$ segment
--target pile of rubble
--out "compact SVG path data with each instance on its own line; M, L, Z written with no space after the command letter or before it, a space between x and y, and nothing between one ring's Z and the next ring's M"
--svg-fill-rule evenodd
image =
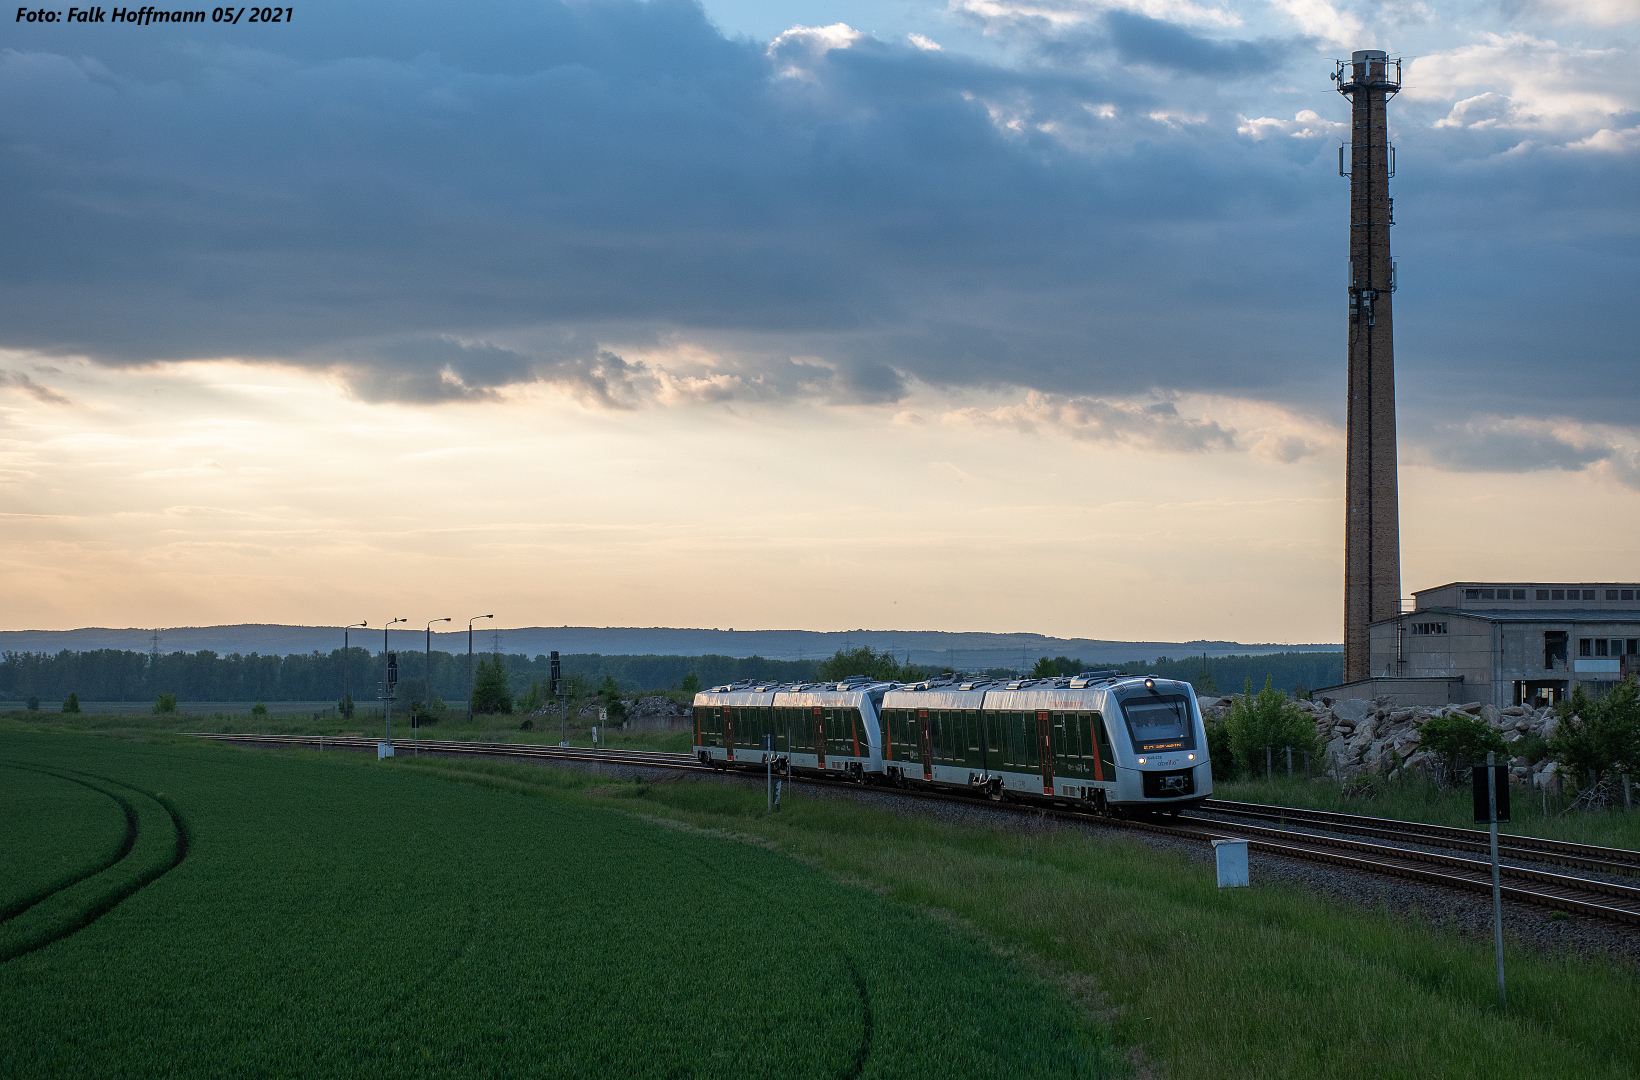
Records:
M1497 707L1476 702L1458 705L1397 707L1392 698L1381 697L1374 700L1320 698L1315 701L1297 700L1292 704L1313 717L1318 740L1325 745L1324 769L1342 778L1363 773L1393 774L1402 769L1428 771L1434 767L1434 755L1420 745L1419 725L1434 717L1463 714L1479 718L1500 731L1507 746L1531 734L1547 739L1553 735L1559 722L1552 709L1526 706ZM1555 786L1554 761L1531 763L1521 756L1509 759L1511 783L1535 786ZM1204 719L1224 719L1240 695L1201 700Z

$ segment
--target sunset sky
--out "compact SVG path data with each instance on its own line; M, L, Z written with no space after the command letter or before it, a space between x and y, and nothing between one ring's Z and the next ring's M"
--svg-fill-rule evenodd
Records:
M1331 89L1332 60L1369 46L1406 58L1405 90L1392 104L1404 592L1458 579L1640 580L1640 1L1033 0L499 3L298 5L288 26L0 24L0 596L0 629L266 622L325 624L494 613L498 624L1029 631L1110 639L1340 641L1347 183L1336 172L1349 104Z

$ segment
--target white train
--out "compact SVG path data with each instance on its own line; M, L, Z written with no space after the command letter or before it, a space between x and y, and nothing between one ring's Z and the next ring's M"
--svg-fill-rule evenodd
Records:
M1008 681L938 679L912 684L881 683L861 678L818 684L738 684L701 691L694 700L695 752L703 764L764 767L767 754L779 770L846 775L856 780L981 790L992 797L1081 802L1103 812L1177 810L1204 801L1213 791L1205 730L1192 686L1186 682L1100 671L1067 678Z

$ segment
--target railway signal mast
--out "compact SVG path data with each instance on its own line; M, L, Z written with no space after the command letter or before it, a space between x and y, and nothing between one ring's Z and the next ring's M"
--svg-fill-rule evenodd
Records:
M1387 138L1387 101L1401 89L1401 62L1378 50L1355 51L1350 62L1339 61L1332 77L1340 93L1352 102L1351 142L1339 148L1339 172L1350 180L1350 207L1345 587L1343 682L1369 678L1369 626L1374 622L1400 614L1398 486L1391 296L1397 285L1389 238L1394 215L1387 182L1394 174L1394 151Z
M391 708L396 696L396 685L398 678L396 655L389 651L388 631L392 625L408 621L403 618L396 618L384 624L384 655L386 664L380 697L384 704L384 713L386 725L386 753L390 754L392 742L391 733Z

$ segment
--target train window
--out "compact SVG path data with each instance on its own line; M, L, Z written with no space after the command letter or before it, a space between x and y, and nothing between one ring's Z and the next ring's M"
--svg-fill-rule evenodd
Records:
M1177 695L1148 694L1122 700L1121 705L1135 750L1142 752L1156 750L1195 749L1194 727L1190 708L1184 697Z

